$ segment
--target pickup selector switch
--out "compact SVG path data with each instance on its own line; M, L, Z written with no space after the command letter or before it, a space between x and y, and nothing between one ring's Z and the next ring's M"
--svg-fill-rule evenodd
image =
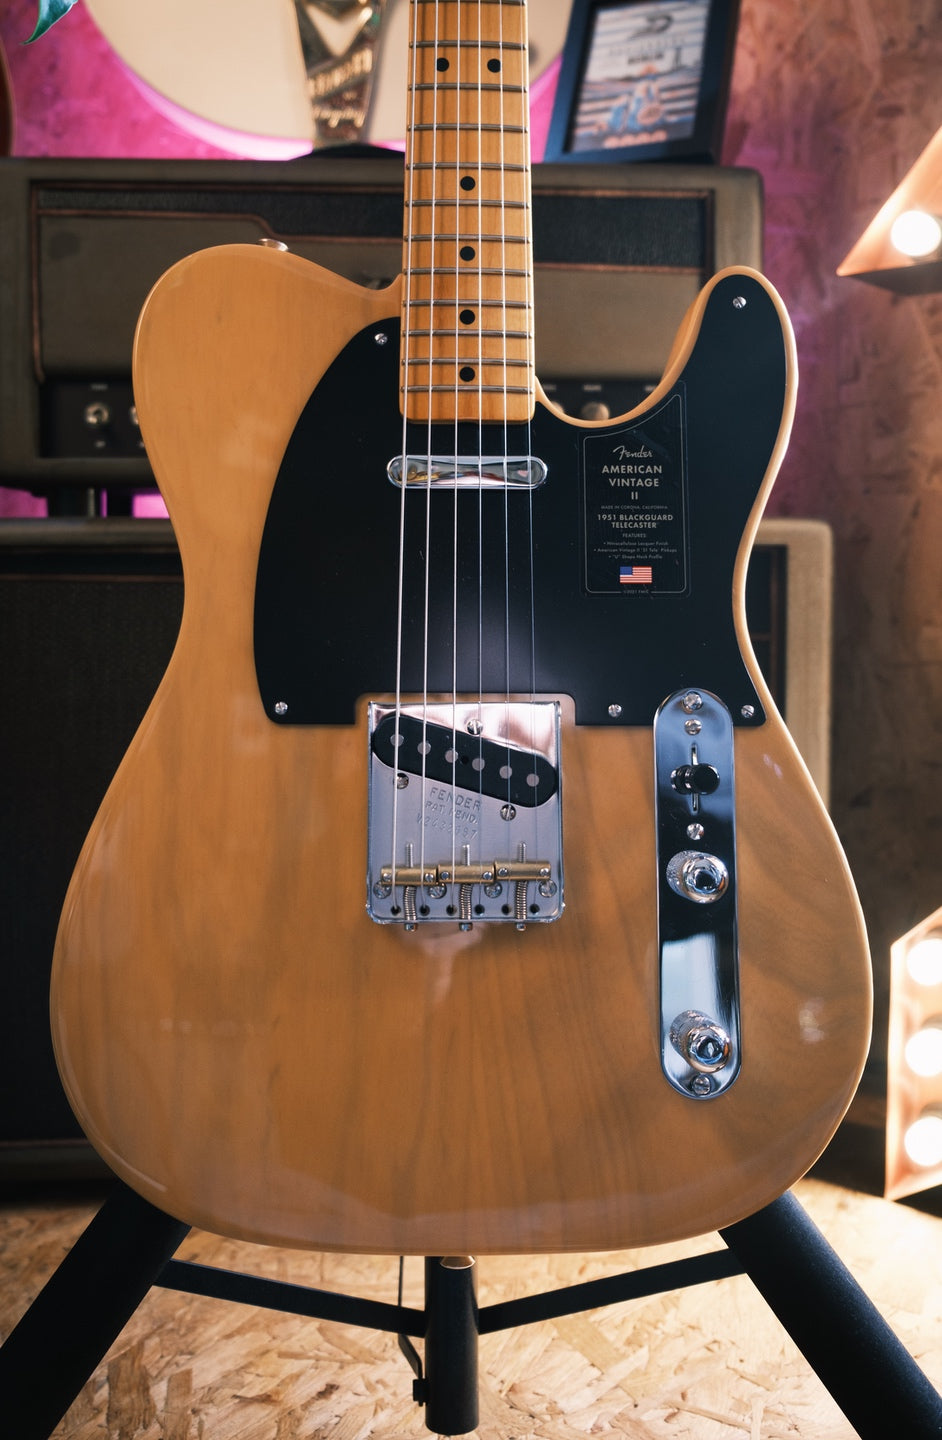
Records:
M677 792L687 795L703 795L714 794L720 783L720 776L715 767L709 764L698 763L680 765L671 773L671 784Z

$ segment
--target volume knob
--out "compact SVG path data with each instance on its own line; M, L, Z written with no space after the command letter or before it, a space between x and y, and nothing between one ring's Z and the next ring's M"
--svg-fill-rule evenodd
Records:
M674 855L668 863L666 871L666 880L673 891L681 897L699 904L706 904L716 901L726 892L729 884L729 872L723 861L715 855L697 851L683 851Z

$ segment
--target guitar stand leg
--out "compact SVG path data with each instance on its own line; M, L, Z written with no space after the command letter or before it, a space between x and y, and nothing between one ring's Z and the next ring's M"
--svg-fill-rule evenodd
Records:
M863 1440L884 1440L887 1435L907 1436L907 1440L930 1440L942 1436L942 1399L794 1197L788 1193L759 1212L719 1233Z
M184 1238L190 1227L161 1212L120 1183L0 1348L0 1394L3 1398L3 1431L19 1440L47 1440Z
M475 1291L473 1258L463 1257L429 1257L425 1263L425 1375L417 1390L417 1398L425 1404L425 1424L432 1433L443 1435L465 1435L478 1427L478 1313Z

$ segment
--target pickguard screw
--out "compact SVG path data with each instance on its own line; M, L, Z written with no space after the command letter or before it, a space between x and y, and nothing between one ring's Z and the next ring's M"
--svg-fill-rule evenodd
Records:
M409 776L402 772L397 772L396 779L396 788L402 790L408 787L409 781Z
M483 733L484 725L482 721L476 718L469 720L466 727L469 734L475 736L479 736Z
M502 805L500 812L501 819L505 821L513 821L516 817L516 808L510 803Z
M732 304L734 308L741 311L746 308L747 302L744 296L737 296L733 298Z
M279 716L287 714L288 709L287 702L279 701L274 704L274 712Z
M741 714L744 719L752 719L755 715L755 707L750 704L746 704L741 707Z
M388 342L388 335L383 332L379 332L374 335L374 341L377 345L382 346Z
M607 712L610 717L614 719L620 717L622 713L622 706L617 703L612 703L607 707Z

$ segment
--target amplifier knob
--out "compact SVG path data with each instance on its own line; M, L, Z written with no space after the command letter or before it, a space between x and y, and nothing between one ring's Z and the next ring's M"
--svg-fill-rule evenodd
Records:
M85 425L91 429L102 429L111 422L111 411L109 406L101 401L91 401L84 409L83 416Z

